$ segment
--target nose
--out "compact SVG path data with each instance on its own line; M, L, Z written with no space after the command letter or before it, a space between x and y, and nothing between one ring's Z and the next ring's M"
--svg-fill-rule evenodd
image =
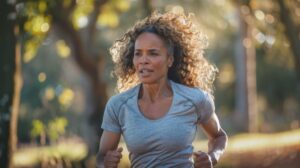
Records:
M147 55L143 54L145 55L141 56L140 61L141 64L148 64L149 62Z

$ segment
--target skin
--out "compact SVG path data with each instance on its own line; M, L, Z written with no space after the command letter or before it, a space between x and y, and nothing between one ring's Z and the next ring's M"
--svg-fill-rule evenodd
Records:
M169 83L168 82L167 73L173 62L173 57L168 54L167 48L163 40L155 34L146 32L138 36L135 43L135 47L133 63L142 86L140 90L138 103L140 110L144 115L146 117L153 120L157 119L165 115L170 107L173 97L173 93ZM208 136L209 140L209 149L208 153L198 151L193 153L195 165L195 168L209 168L216 164L224 150L227 142L227 136L220 126L217 116L215 114L205 123L200 125ZM116 168L122 156L122 148L117 148L119 143L121 134L108 131L104 131L100 141L99 151L97 157L97 167Z
M211 168L215 165L216 165L221 155L223 154L227 144L228 139L226 134L224 130L221 127L218 118L214 113L209 120L205 123L201 124L200 125L206 134L208 138L208 153L206 153L202 151L198 151L193 153L194 157L194 164L195 168Z
M152 119L156 119L162 117L168 110L171 105L173 94L170 86L168 82L167 76L168 68L172 65L173 57L168 55L167 49L162 39L158 36L152 33L142 33L137 39L135 43L135 50L134 54L133 63L138 75L139 79L143 85L140 91L139 99L138 103L140 109L147 118Z

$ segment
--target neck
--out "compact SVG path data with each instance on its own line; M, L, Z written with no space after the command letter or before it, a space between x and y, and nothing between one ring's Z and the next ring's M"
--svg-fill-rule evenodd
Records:
M171 97L173 95L171 85L167 79L153 84L143 84L141 89L139 97L142 99L148 100L152 102L158 101L163 98Z

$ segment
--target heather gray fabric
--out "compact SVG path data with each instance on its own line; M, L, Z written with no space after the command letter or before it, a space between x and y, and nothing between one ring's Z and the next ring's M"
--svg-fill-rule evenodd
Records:
M140 111L138 105L138 94L141 84L127 91L111 97L106 106L102 125L102 129L113 132L121 133L125 141L127 147L130 153L129 157L131 162L131 167L136 168L169 168L167 167L189 168L193 167L192 153L193 149L192 143L194 139L197 129L197 125L207 121L214 111L214 103L211 97L205 92L196 88L192 88L170 81L173 92L173 98L171 107L164 117L154 120L148 119Z

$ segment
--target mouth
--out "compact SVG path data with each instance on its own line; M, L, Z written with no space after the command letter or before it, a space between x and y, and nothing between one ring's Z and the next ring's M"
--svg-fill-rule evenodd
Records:
M150 73L154 71L153 70L145 68L143 68L138 71L140 74L145 74L145 75Z

